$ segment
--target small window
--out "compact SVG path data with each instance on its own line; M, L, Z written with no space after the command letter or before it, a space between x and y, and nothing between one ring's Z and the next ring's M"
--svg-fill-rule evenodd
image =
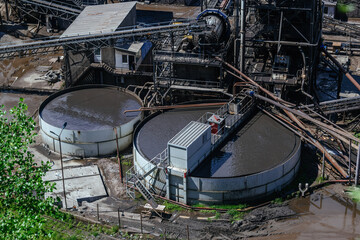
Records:
M126 55L122 55L122 63L128 63L128 56Z
M99 48L95 50L95 55L100 55L101 54L100 49L101 48Z
M327 14L328 14L328 7L325 7L324 9L324 13Z

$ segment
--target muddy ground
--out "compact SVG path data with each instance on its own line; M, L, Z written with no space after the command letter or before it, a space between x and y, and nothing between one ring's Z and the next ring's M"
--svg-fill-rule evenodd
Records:
M108 190L109 197L100 200L92 203L85 203L73 213L92 219L97 221L96 204L100 205L100 219L104 224L114 225L118 224L117 211L118 207L125 212L125 216L121 218L122 230L132 232L140 232L140 217L139 213L143 212L143 233L149 233L161 239L165 232L168 239L187 239L187 226L189 226L190 239L245 239L249 238L260 239L312 239L316 238L345 239L359 237L360 229L357 225L360 221L360 208L348 198L344 191L348 187L344 185L332 185L308 194L304 197L294 197L289 200L269 203L262 207L246 212L242 220L233 221L228 213L223 213L215 220L214 213L189 211L182 211L168 212L164 221L153 214L152 218L145 214L143 207L145 203L142 199L133 200L128 198L124 194L125 189L120 182L118 165L116 158L108 159L91 160L91 164L97 164L101 170L104 182ZM294 186L300 181L304 182L307 180L315 186L318 167L316 163L308 164L312 155L311 149L303 154L303 166ZM284 198L294 190L290 187L282 192Z

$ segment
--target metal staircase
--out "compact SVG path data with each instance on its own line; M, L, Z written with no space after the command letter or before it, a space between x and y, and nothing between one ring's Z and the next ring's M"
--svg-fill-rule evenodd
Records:
M155 209L159 206L158 205L155 200L151 193L150 193L140 180L137 180L134 185L136 186L139 191L144 197L152 207L154 209Z
M152 189L152 186L146 187L146 177L150 175L153 171L159 168L166 168L168 165L168 153L166 148L165 150L157 155L144 166L141 169L142 174L139 174L139 171L136 171L135 166L129 169L126 173L126 192L129 197L135 199L135 189L136 187L139 191L152 207L154 209L156 209L158 205L149 189ZM156 192L153 190L154 194Z
M73 3L78 6L82 8L83 6L83 1L81 0L72 0Z

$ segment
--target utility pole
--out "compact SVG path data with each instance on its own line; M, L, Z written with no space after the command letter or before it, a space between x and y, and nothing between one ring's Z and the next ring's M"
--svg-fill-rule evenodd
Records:
M6 21L9 21L9 17L8 6L8 0L5 0L5 5L6 17Z
M359 185L358 184L359 171L360 157L360 143L359 145L357 155L356 169L355 172L355 186Z
M246 25L245 20L246 20L245 15L245 11L246 5L245 1L247 0L241 0L241 8L240 15L241 19L240 30L240 71L243 72L244 72L245 64L245 23Z
M121 181L122 184L123 182L123 174L121 160L119 153L118 137L117 129L118 128L114 127L115 137L116 135L116 140L117 156L119 168L119 173Z
M64 173L63 166L62 152L61 143L61 135L63 131L67 125L67 122L65 122L59 134L59 135L50 130L50 132L58 137L59 147L60 155L60 159L62 175L63 191L65 207L66 210L67 208L67 203L65 187Z

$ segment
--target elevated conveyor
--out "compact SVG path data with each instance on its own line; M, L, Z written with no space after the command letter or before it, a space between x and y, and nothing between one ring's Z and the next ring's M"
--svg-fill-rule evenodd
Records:
M344 112L356 110L360 109L360 97L353 97L351 98L345 98L334 100L327 101L319 103L319 105L321 109L324 114L328 114ZM312 113L307 109L309 108L313 110L315 109L314 103L310 105L307 105L299 108L304 112L310 115L312 115Z
M96 49L113 45L114 41L115 40L123 38L147 36L150 37L158 37L158 34L169 34L169 32L177 32L188 31L194 23L188 22L184 22L180 24L175 24L145 27L139 26L134 26L125 28L109 33L91 33L87 35L82 35L78 36L49 38L45 40L21 43L7 43L0 45L0 60L16 57L22 57L28 55L45 53L57 51L63 48L74 50L83 50Z
M16 1L12 0L8 2L15 8L18 8L23 14L28 15L32 17L36 17L34 13L49 15L68 21L73 21L81 12L83 8L82 6L79 6L71 1L70 3L66 1L57 1L51 0L53 1L39 0L20 0Z

